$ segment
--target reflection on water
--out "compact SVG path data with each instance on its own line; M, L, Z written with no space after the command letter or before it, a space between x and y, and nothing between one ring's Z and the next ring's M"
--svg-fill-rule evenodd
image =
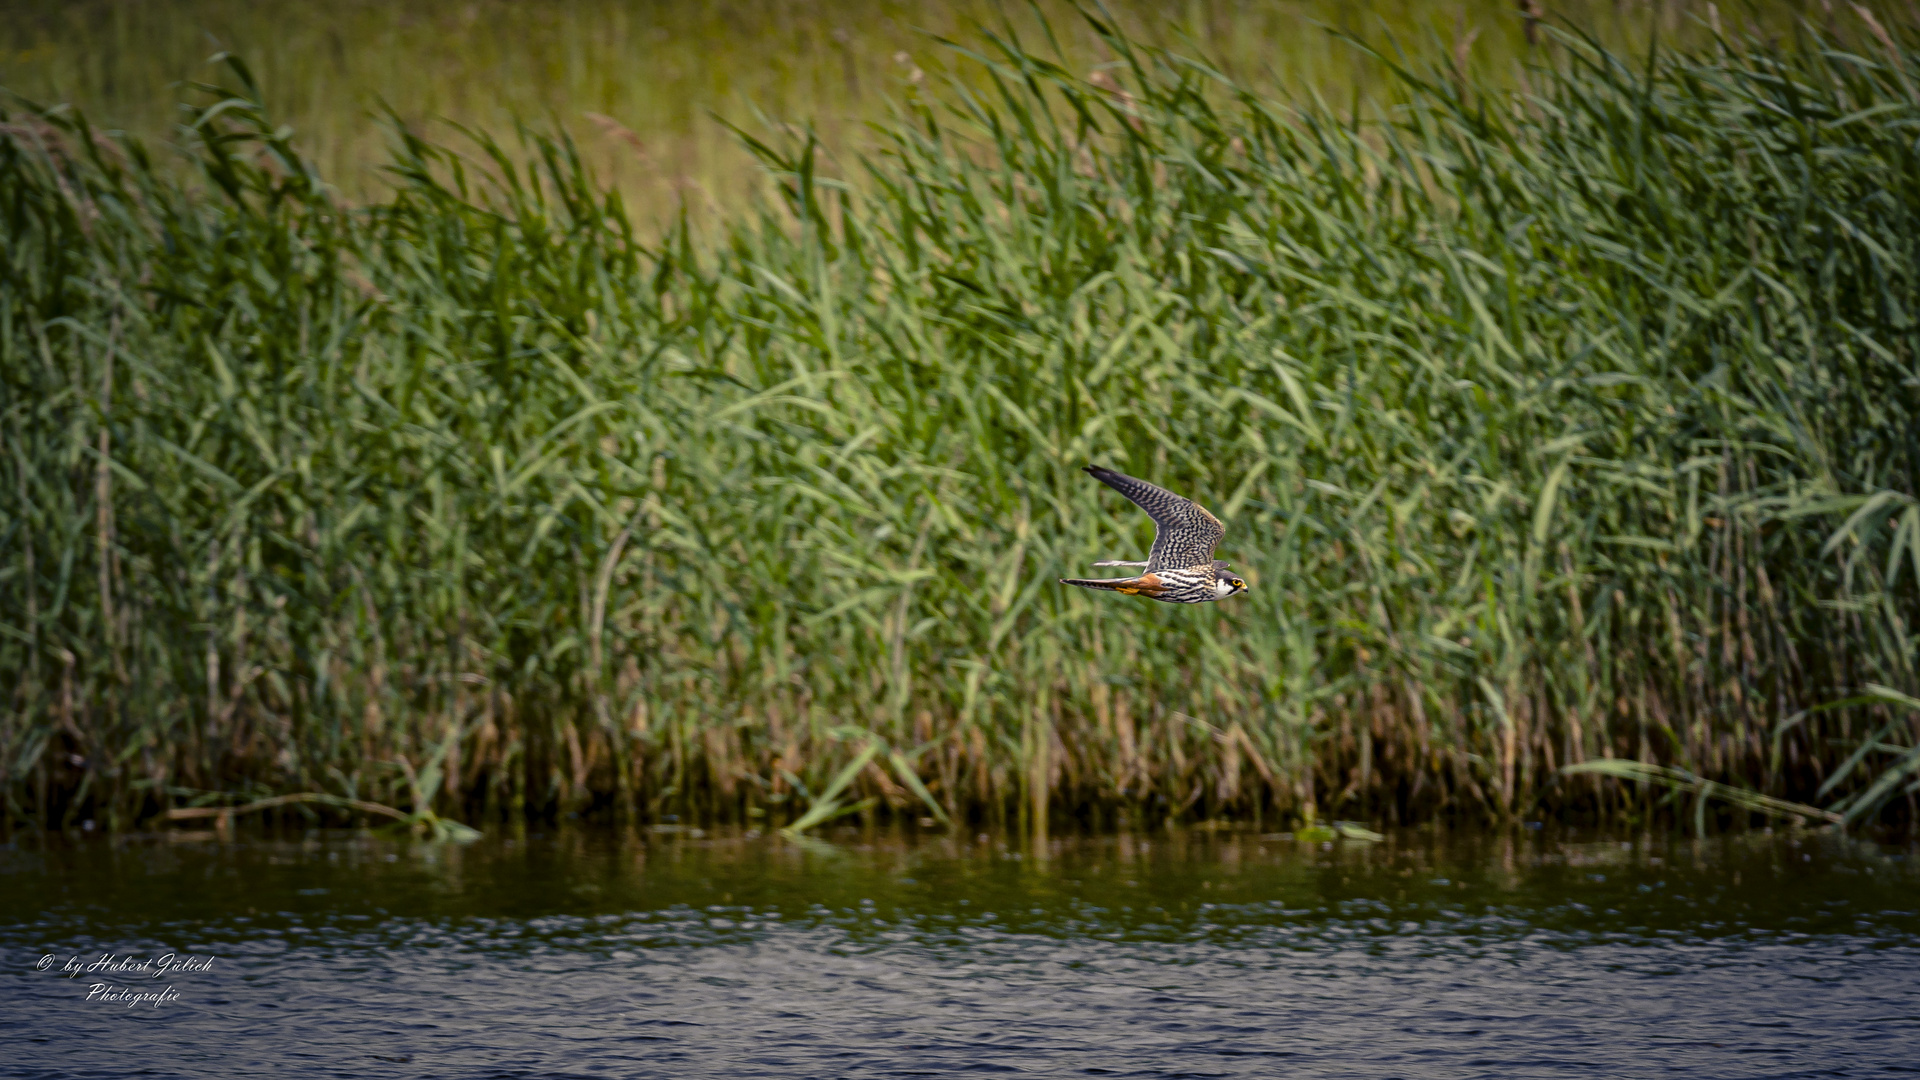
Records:
M1007 1072L1039 1075L1442 1077L1654 1076L1827 1077L1920 1072L1920 871L1912 852L1827 835L1753 834L1710 840L1399 834L1382 844L1317 846L1250 834L1167 833L1054 841L1040 857L986 837L889 838L849 831L807 843L691 831L500 836L462 847L327 836L230 844L149 838L44 844L22 839L0 851L0 933L9 961L0 975L0 1072L20 1076L855 1077ZM85 971L105 954L148 961L147 970ZM164 954L212 965L148 975ZM149 997L103 1001L114 989Z

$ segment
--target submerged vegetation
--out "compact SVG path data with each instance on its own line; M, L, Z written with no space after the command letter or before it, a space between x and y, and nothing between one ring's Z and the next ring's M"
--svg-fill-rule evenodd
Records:
M1390 52L1399 96L1358 113L1250 92L1202 62L1135 42L1092 19L1116 60L1087 78L1001 33L965 39L978 81L910 90L859 179L830 178L812 140L746 137L776 179L778 199L708 237L689 226L646 240L564 140L527 132L524 157L481 137L459 152L397 128L389 196L350 206L327 189L235 62L182 129L196 172L185 178L69 112L14 108L0 137L1 668L13 684L0 719L8 815L51 824L309 792L460 817L607 811L810 823L852 809L948 817L1469 816L1650 815L1676 790L1741 814L1809 800L1852 823L1912 813L1920 748L1913 622L1920 613L1920 279L1920 59L1911 30L1868 21L1850 38L1718 39L1696 51L1616 55L1571 32L1512 90ZM1077 471L1096 460L1194 494L1228 523L1222 553L1254 588L1229 602L1182 609L1066 590L1054 579L1147 546L1145 522Z

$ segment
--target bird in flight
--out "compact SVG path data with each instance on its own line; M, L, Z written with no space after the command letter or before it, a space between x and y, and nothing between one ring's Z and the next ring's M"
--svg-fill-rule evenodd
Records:
M1168 603L1199 603L1219 600L1248 590L1245 580L1228 572L1229 563L1212 559L1224 531L1222 523L1202 507L1153 484L1099 466L1089 465L1083 470L1122 494L1148 514L1156 524L1156 536L1146 562L1109 560L1093 565L1145 567L1139 577L1101 579L1061 578L1063 584L1150 597Z

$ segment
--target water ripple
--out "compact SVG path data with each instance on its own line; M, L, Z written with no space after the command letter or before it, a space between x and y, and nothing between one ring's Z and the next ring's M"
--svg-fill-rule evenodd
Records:
M561 881L526 882L527 856L497 849L398 864L345 858L323 841L289 864L286 847L150 853L17 852L0 861L9 967L0 977L8 1075L210 1077L869 1077L969 1075L1465 1077L1826 1077L1920 1072L1920 941L1910 874L1854 853L1851 874L1798 870L1751 897L1725 890L1731 873L1760 874L1769 851L1727 851L1689 868L1615 869L1606 891L1548 858L1492 873L1485 854L1378 852L1316 863L1291 852L1205 847L1146 865L1097 846L1060 855L1046 870L984 871L961 850L882 850L799 866L764 848L589 847L533 860L562 863ZM158 953L217 954L216 971L167 979L182 996L158 1008L84 1002L88 981L32 969L40 954ZM248 888L208 890L234 865ZM596 893L571 891L584 877L601 880Z

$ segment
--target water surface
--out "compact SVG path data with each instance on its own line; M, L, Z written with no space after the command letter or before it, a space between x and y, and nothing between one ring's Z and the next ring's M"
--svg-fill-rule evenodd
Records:
M1755 833L1702 842L1666 837L1399 834L1380 844L1311 845L1260 834L1175 833L1055 840L1042 854L993 838L836 833L803 845L771 837L650 830L499 835L462 847L329 834L231 843L151 837L16 842L0 850L1 1073L39 1077L870 1077L967 1075L1257 1077L1851 1077L1920 1073L1920 872L1911 851L1825 835ZM147 969L86 970L107 955L146 961ZM164 955L211 967L154 971Z

